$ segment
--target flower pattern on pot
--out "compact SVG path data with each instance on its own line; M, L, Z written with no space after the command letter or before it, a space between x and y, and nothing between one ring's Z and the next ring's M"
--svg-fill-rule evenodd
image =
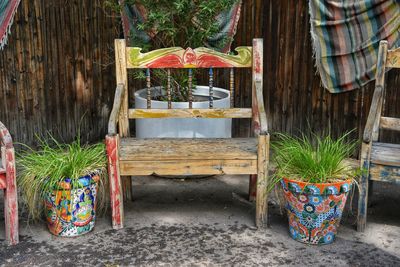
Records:
M287 210L289 221L289 232L292 238L301 242L311 244L328 244L333 242L335 238L347 197L352 185L351 181L345 181L337 183L327 184L312 184L285 179L283 179L281 183L283 187L285 198L287 202Z
M93 229L95 222L95 208L97 188L96 179L91 178L97 176L97 173L79 178L80 186L81 187L72 189L64 184L60 188L48 193L44 201L46 212L46 218L49 231L53 234L59 236L76 236L87 233ZM66 178L64 183L70 183L70 179Z

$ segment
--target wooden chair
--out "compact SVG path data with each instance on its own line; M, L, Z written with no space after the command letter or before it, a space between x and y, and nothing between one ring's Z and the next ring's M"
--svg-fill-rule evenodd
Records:
M263 39L253 39L253 47L238 47L236 56L219 53L207 48L185 49L177 47L156 50L141 54L140 48L126 47L125 40L115 40L115 47L117 87L113 106L109 121L106 145L108 158L113 229L123 228L123 206L122 185L124 181L120 176L147 175L178 175L251 174L250 192L256 191L256 226L263 226L267 221L267 196L266 192L269 155L269 137L262 93L263 83ZM252 68L252 108L233 108L221 109L213 108L213 78L210 74L210 109L192 109L192 98L189 93L189 107L185 109L171 109L171 99L168 104L169 109L152 109L150 99L150 70L154 68L163 68L167 69L176 68L204 68L212 70L214 68L230 68L230 89L232 94L234 89L234 68ZM197 139L138 139L129 137L129 119L138 119L141 118L251 118L254 131L256 138ZM147 109L128 109L128 99L127 69L132 68L147 69ZM169 86L166 87L167 95L171 94ZM189 88L192 81L189 77ZM254 174L259 177L256 181ZM119 128L117 132L117 122Z
M395 144L379 142L379 133L380 129L400 131L400 118L395 118L382 116L382 109L384 105L385 77L385 68L400 68L400 48L388 51L388 45L385 40L380 42L376 71L376 84L372 102L364 132L360 159L361 165L364 171L359 184L360 192L358 206L358 214L357 227L358 231L364 231L366 226L368 192L373 193L369 188L369 180L373 181L392 182L400 182L400 144Z
M19 242L18 227L18 209L17 192L16 179L15 158L14 149L11 136L9 132L5 126L0 122L0 145L1 149L0 170L0 189L4 190L4 196L5 228L5 236L6 240L9 245L14 245Z

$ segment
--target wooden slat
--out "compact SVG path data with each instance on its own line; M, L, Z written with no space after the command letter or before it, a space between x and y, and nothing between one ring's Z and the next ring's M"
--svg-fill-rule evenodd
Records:
M382 110L384 94L385 82L385 64L387 57L387 53L388 45L387 41L381 41L379 46L378 57L376 65L375 90L373 96L372 102L364 132L363 137L363 142L377 141L379 136L379 124Z
M123 200L123 194L122 190L120 173L119 152L119 140L120 140L118 135L110 136L107 135L105 140L106 144L106 148L108 165L108 170L110 189L111 212L112 214L112 224L114 229L118 229L123 228L124 219Z
M380 120L380 128L385 129L393 130L398 131L400 131L400 120L399 118L385 117L381 117Z
M253 54L252 77L252 119L253 117L252 123L252 127L255 134L259 134L263 131L260 127L266 127L266 125L261 126L260 117L261 112L260 109L260 105L262 105L261 109L263 110L263 113L265 113L263 101L262 92L260 97L260 90L262 90L263 82L263 43L262 39L253 39Z
M5 171L4 169L0 169L0 189L5 189L6 187L6 178Z
M252 118L252 110L249 108L233 108L229 109L129 109L129 119L146 118Z
M258 135L258 160L257 181L256 204L256 214L255 219L257 227L262 227L268 224L268 205L267 200L268 196L267 192L268 184L268 174L269 152L269 147L270 135Z
M370 180L388 182L395 182L400 183L400 167L388 166L377 164L371 164L370 169Z
M372 144L371 153L371 162L376 164L394 166L399 166L400 168L400 145L398 144L380 143L376 142Z
M208 175L231 174L257 174L257 160L252 159L242 160L232 160L228 159L214 160L206 159L208 160L189 160L167 161L160 161L156 160L150 161L121 161L120 164L121 175L151 175L155 174L162 175Z
M117 133L116 130L116 125L118 121L121 107L121 104L123 100L125 91L124 86L123 84L118 84L116 90L112 110L109 117L108 130L108 134L113 135Z
M129 47L126 49L127 63L127 68L211 68L209 67L218 68L228 68L232 67L239 68L249 68L252 64L252 47L241 46L234 50L238 53L235 55L221 53L211 49L202 47L193 49L190 48L184 49L180 47L171 47L154 50L147 53L141 53L142 48L134 47Z
M400 48L398 48L395 50L388 51L387 59L386 63L386 67L395 68L400 68Z
M118 118L119 126L119 133L121 137L129 136L129 131L128 108L128 86L127 75L125 49L126 51L126 41L123 39L116 39L114 43L115 43L115 55L116 77L117 85L122 84L124 85L123 89L125 90L122 101L121 107L119 111L119 120Z
M120 161L151 161L174 160L183 160L230 159L234 160L239 159L257 159L257 139L253 138L241 138L219 139L180 139L172 138L150 139L125 138L121 139L120 148Z
M363 137L363 141L367 143L370 142L373 137L373 133L377 120L379 123L380 110L382 105L383 99L383 86L379 86L375 88L375 89L372 102L369 113L367 121L365 127Z

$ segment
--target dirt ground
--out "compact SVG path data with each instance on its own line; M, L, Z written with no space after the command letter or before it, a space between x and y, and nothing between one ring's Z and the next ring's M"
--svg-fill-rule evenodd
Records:
M153 266L400 266L400 185L382 184L375 184L368 212L368 223L366 232L360 234L354 230L355 217L347 207L337 239L332 245L318 246L305 245L291 239L288 234L287 217L283 214L273 197L269 202L270 228L258 230L254 227L254 204L245 200L248 188L248 176L220 176L200 179L169 179L153 177L138 178L134 179L134 201L125 204L125 229L116 231L111 228L110 215L98 218L93 232L77 238L59 238L51 235L47 230L44 222L26 224L26 215L22 214L20 222L20 244L12 247L6 247L4 239L4 222L2 202L2 196L0 192L0 266L130 266L134 265Z

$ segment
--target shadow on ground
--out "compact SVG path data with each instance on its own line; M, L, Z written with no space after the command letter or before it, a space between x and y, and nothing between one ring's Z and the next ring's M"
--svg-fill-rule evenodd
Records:
M134 182L134 201L125 204L125 228L118 231L112 231L109 216L98 218L95 229L92 233L76 238L58 238L51 235L42 223L27 225L22 217L21 224L21 241L19 245L12 247L5 246L3 225L0 231L0 265L11 266L39 265L43 266L108 265L165 265L169 266L186 265L200 265L293 266L400 266L400 236L399 187L376 185L369 212L369 223L365 233L357 233L352 225L356 219L349 211L345 216L338 237L334 244L323 246L309 246L297 242L288 237L286 220L273 198L270 204L270 227L266 229L256 230L253 223L254 205L244 200L248 187L247 176L224 176L196 180L183 180L156 178L137 178ZM1 225L4 219L0 218Z

